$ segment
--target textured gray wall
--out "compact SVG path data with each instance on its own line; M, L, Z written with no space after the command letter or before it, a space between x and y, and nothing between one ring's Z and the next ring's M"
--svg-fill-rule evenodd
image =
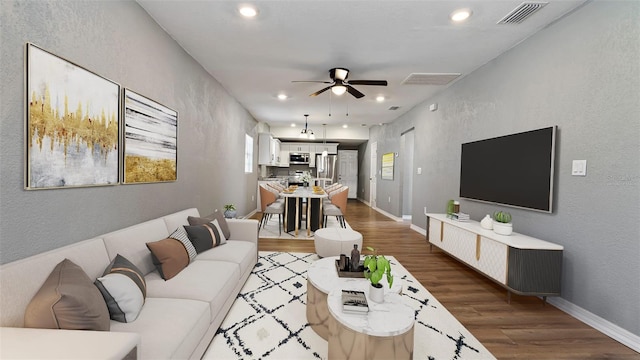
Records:
M4 0L0 2L0 84L0 137L0 261L4 263L68 244L189 207L197 207L203 215L230 202L237 204L240 216L255 210L255 200L251 201L257 182L257 165L252 174L244 174L244 152L245 132L254 137L255 163L257 164L257 136L255 119L213 78L169 37L138 4L131 1L10 1ZM169 183L29 191L24 190L24 72L25 42L30 42L178 111L178 181Z
M394 123L371 131L371 141L379 141L379 156L387 151L397 151L400 131L416 124L415 167L423 167L423 175L414 175L413 224L425 228L423 206L430 212L444 212L447 200L459 196L460 143L554 125L559 125L557 144L554 209L552 214L508 208L514 218L515 231L565 246L561 297L635 334L640 335L640 168L640 1L597 1L591 2L530 38L456 83L434 98L418 106ZM461 200L461 209L476 220L502 207L477 202ZM386 198L387 194L400 196L398 182L379 181L378 194ZM571 177L571 163L575 158L588 160L586 177ZM399 217L399 206L379 201L379 207ZM428 111L429 104L437 102L440 108L435 112Z

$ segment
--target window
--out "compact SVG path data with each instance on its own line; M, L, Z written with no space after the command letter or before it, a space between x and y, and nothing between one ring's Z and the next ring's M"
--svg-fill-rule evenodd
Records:
M252 173L253 171L253 137L252 137L247 134L245 136L245 173Z

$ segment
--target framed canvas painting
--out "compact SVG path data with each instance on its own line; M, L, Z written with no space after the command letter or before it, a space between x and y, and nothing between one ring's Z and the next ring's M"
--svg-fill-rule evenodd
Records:
M141 183L166 182L177 180L177 112L166 107L154 101L125 88L123 97L124 101L124 184Z
M393 180L394 166L394 154L392 151L391 153L387 153L382 156L381 176L383 180Z
M119 117L120 85L38 47L28 43L26 47L26 164L25 189L41 189L112 185L119 183Z

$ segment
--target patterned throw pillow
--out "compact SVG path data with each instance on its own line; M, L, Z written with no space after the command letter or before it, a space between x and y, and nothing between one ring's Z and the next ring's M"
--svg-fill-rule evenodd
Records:
M212 248L226 243L226 238L217 220L217 219L212 222L200 225L188 226L184 226L187 233L197 252L197 254Z
M116 321L125 323L134 321L138 317L146 298L146 283L142 273L137 267L119 253L105 270L102 277L99 277L94 283L100 291L107 305L111 319Z
M152 256L152 260L162 278L165 280L169 280L178 274L182 269L186 268L189 263L189 255L184 245L178 240L172 238L168 238L159 241L146 243L147 248L151 251Z
M200 225L212 222L215 220L218 220L219 225L223 232L226 239L229 239L231 235L226 219L222 213L216 209L213 213L201 218L188 216L188 221L190 225Z
M109 331L110 327L109 312L100 292L82 268L66 258L56 266L27 306L25 313L24 322L25 327L32 328L62 329L73 330L92 330Z
M181 242L184 246L188 253L189 257L189 262L193 261L197 255L196 249L190 240L183 226L179 226L169 237L177 240Z

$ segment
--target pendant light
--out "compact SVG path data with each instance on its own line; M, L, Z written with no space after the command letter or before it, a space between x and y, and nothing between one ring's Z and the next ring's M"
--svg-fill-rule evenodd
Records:
M313 130L309 129L308 126L308 119L307 119L309 115L307 114L305 114L305 126L302 130L299 136L301 138L314 140L315 138L315 136Z

